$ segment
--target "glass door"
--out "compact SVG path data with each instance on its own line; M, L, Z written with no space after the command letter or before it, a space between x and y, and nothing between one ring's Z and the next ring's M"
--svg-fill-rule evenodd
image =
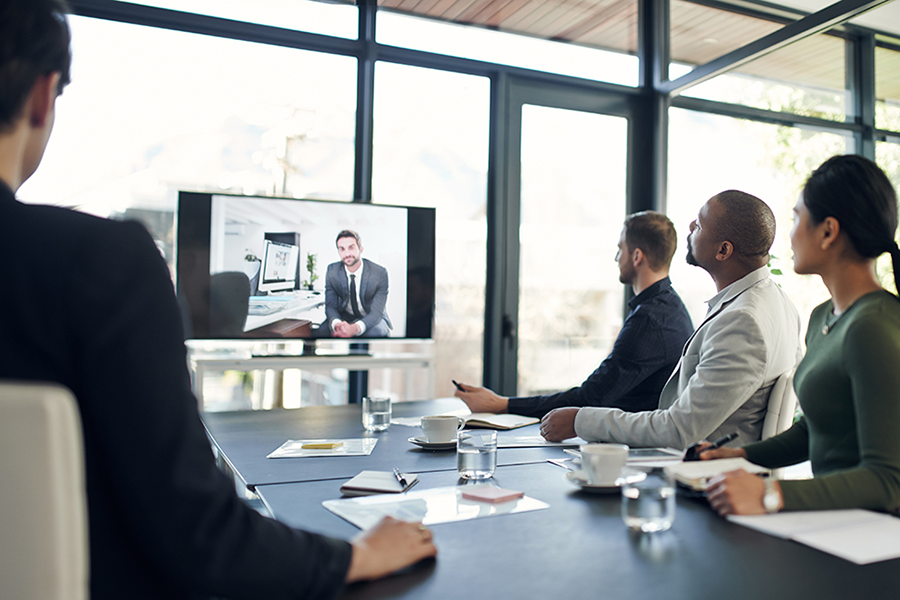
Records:
M531 395L562 390L580 384L609 352L622 323L623 286L619 281L615 255L626 207L627 118L616 116L527 104L522 107L520 216L519 229L519 280L517 385L519 395Z
M608 354L622 324L626 289L619 281L615 257L623 220L633 202L630 175L633 106L628 98L607 96L600 91L574 88L554 89L518 81L500 82L508 116L500 137L505 141L504 176L497 204L499 271L495 274L500 343L495 345L498 368L493 389L505 395L531 395L562 390L580 384Z

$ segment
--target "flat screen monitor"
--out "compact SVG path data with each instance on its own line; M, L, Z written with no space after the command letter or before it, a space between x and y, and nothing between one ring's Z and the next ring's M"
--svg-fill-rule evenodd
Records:
M362 203L189 192L180 192L176 220L176 284L188 339L266 339L371 338L432 339L435 295L435 209Z
M265 239L260 269L260 276L257 291L266 293L271 292L286 291L298 289L297 270L300 249L297 245L280 243Z

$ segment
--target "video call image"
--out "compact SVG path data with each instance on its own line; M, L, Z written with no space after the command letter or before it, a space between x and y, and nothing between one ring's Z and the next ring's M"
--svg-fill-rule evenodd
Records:
M406 336L408 224L406 208L320 201L221 196L213 195L210 207L209 269L212 295L222 294L216 281L235 280L246 290L242 272L250 282L250 295L241 333L221 331L227 320L220 322L211 314L211 334L236 337L293 338L342 337L402 337ZM235 305L212 297L210 305ZM335 242L340 232L356 232L358 239L349 233Z

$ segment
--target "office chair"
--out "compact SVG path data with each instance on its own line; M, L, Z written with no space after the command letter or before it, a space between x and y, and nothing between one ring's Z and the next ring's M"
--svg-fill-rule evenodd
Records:
M797 403L793 388L794 371L790 371L781 375L774 383L769 396L767 411L763 424L761 438L765 439L781 433L791 427Z
M88 536L81 422L74 398L63 386L22 382L0 381L0 535L0 599L83 600L88 598Z

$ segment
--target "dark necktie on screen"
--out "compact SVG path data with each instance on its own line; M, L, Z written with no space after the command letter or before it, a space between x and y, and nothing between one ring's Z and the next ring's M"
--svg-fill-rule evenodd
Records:
M350 296L351 306L354 317L358 319L362 317L357 300L357 291L355 279L355 275L350 273Z

